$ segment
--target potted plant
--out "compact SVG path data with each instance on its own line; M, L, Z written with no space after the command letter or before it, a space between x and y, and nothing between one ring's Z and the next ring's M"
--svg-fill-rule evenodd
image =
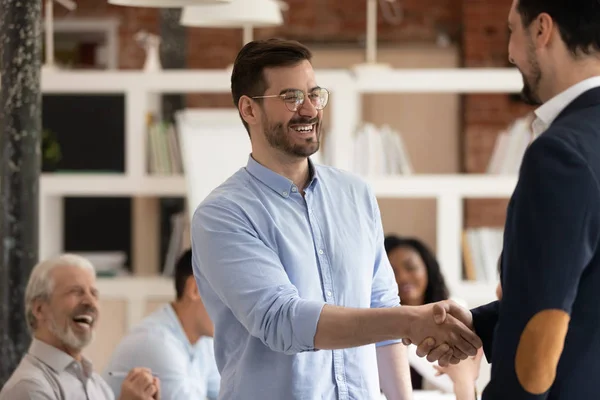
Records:
M62 158L61 148L56 136L51 130L47 129L43 129L42 132L41 151L42 149L42 168L43 172L50 172L55 171L59 163Z

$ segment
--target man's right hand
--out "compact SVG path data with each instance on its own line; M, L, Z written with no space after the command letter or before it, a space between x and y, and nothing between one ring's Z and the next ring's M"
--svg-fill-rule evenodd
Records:
M119 400L156 400L159 393L159 385L157 379L152 374L150 370L146 368L133 368L124 380L121 386L121 392Z
M471 313L451 300L436 303L420 306L419 315L416 321L411 326L411 331L409 337L404 339L404 344L419 343L416 354L421 357L427 356L428 361L432 362L437 360L441 366L455 364L469 356L475 356L478 349L482 347L482 343L479 337L473 332L472 319Z

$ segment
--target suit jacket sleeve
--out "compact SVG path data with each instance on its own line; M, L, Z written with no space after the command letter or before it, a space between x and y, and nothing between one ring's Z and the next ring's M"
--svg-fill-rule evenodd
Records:
M475 333L479 336L483 343L483 347L484 353L488 362L492 362L492 349L495 327L498 319L499 307L499 301L495 301L471 310L473 318L473 322Z
M508 208L504 239L502 266L503 297L498 309L498 321L493 335L491 380L483 395L483 400L546 400L556 375L557 365L562 353L579 281L596 250L600 231L599 194L598 184L587 163L567 139L570 135L555 128L535 140L526 152L522 164L518 183Z

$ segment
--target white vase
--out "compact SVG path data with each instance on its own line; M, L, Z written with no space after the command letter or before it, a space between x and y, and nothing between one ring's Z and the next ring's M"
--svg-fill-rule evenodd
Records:
M160 39L153 36L149 36L146 40L145 51L146 49L146 58L144 66L144 70L147 72L156 72L162 70L160 59L159 51L160 43Z

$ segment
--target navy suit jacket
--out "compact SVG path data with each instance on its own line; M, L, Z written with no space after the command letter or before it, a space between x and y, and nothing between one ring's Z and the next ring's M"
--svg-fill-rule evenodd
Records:
M508 205L501 265L502 300L472 310L475 331L483 340L486 357L492 364L491 380L483 394L483 400L600 400L600 251L598 247L600 232L600 87L585 92L568 105L545 132L530 145L523 158L517 185Z

